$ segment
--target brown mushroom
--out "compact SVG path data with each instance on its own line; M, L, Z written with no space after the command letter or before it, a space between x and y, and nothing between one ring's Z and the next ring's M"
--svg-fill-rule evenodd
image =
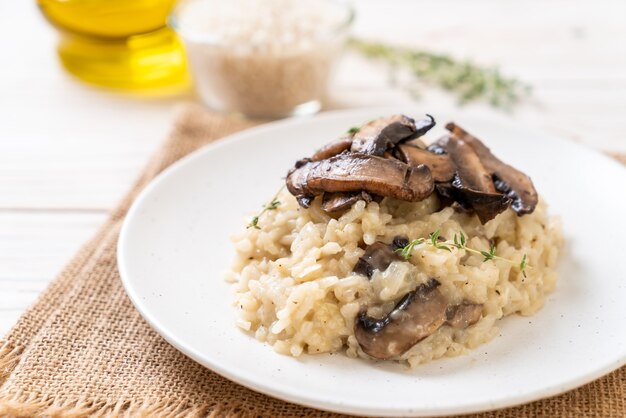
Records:
M353 269L353 272L371 278L374 272L374 270L385 271L393 261L405 261L399 254L394 251L394 246L378 241L367 247L363 256L359 258Z
M308 201L313 197L326 192L364 192L413 202L422 200L430 195L434 189L434 185L430 171L426 166L412 167L398 160L357 153L343 153L322 161L310 161L291 170L288 174L286 182L288 190L297 198L299 202Z
M360 128L354 135L350 151L380 156L386 151L389 145L411 136L415 131L415 123L413 119L403 115L394 115L389 117L379 118L369 122Z
M347 210L355 203L360 200L362 200L368 203L372 201L372 195L362 191L361 192L345 193L324 193L321 207L326 213L333 214Z
M316 152L315 152L311 158L312 161L318 161L326 159L341 153L345 151L350 149L352 142L352 135L348 135L338 139L331 142L323 146Z
M447 151L455 167L462 186L476 191L494 194L496 191L491 175L484 167L478 155L471 146L453 136L448 139L446 146Z
M410 165L415 166L422 164L426 165L431 171L434 181L439 182L448 182L452 180L456 170L449 156L447 155L439 155L417 147L410 145L407 143L398 145L396 149L396 153L399 159Z
M407 293L393 309L390 313L381 319L377 319L367 316L366 310L362 310L358 315L355 321L355 336L360 346L365 353L377 359L387 359L401 355L413 346L439 329L446 322L446 310L448 306L447 300L437 288L440 283L435 279L430 279L427 283L419 285L415 290Z
M460 304L449 306L446 311L446 324L458 329L464 329L476 323L481 318L483 306L482 304L476 304L465 301Z
M500 193L488 193L472 190L463 186L456 176L452 183L443 183L436 186L437 192L444 198L457 203L462 210L473 212L477 215L482 224L486 223L508 208L511 202L509 198L505 195Z
M495 181L495 186L498 191L507 194L512 201L511 208L519 215L525 214L533 212L538 202L538 195L530 178L525 174L500 160L491 153L490 149L483 144L480 140L463 129L451 121L446 126L453 134L471 146L479 157L484 166L490 173Z
M376 119L368 123L359 129L354 135L351 147L351 151L361 153L380 156L388 149L405 140L421 136L433 127L435 124L434 118L428 115L426 119L421 120L416 123L413 119L403 115L394 115L390 117Z
M426 147L426 150L430 152L438 155L442 155L447 154L447 150L446 148L448 140L449 140L450 134L445 134L437 140L433 142Z
M321 148L312 157L299 160L288 175L287 186L302 207L309 207L315 196L324 194L322 209L331 214L336 214L347 209L359 200L378 201L384 197L391 197L407 201L418 201L428 196L436 187L444 205L454 204L456 208L475 212L483 224L511 206L520 215L532 212L537 204L538 196L529 177L496 158L482 142L454 123L445 125L451 132L427 147L420 137L436 124L432 116L416 121L404 115L394 115L370 121L358 130L334 141Z
M426 114L426 118L421 119L415 122L415 131L411 137L411 139L418 138L422 136L436 125L436 122L433 116Z
M402 144L404 144L416 147L422 149L426 149L427 147L425 143L423 142L421 138L415 138L402 142Z
M450 198L455 201L463 208L467 210L473 210L483 224L489 221L509 207L511 200L505 195L497 191L489 172L483 165L478 155L472 147L454 136L450 136L445 143L445 148L456 169L456 174L451 183L437 185L437 189L441 196Z

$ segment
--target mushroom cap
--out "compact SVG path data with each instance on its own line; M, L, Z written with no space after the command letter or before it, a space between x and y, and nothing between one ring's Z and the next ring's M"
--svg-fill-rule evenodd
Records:
M463 186L456 176L453 182L437 184L436 188L439 194L445 199L452 201L457 202L462 209L474 212L483 224L494 218L508 208L511 202L509 197L500 193L490 193L473 190Z
M351 147L352 152L381 156L387 150L389 146L397 143L404 139L411 137L416 131L415 121L407 116L403 115L393 115L389 117L379 118L369 122L360 128L354 135Z
M340 138L329 143L320 148L317 152L315 152L311 158L312 161L318 161L326 159L341 153L345 151L350 149L353 139L352 135L348 135Z
M415 202L424 199L430 195L434 189L434 183L429 169L425 166L412 167L398 160L357 153L343 153L322 161L311 161L297 168L291 169L287 177L287 188L295 196L316 196L326 192L363 192Z
M339 214L361 199L368 202L388 197L414 202L428 197L434 190L438 191L444 205L455 203L463 209L475 212L483 225L510 206L519 215L531 213L537 205L538 195L529 177L495 157L482 142L457 125L451 122L445 126L450 132L427 147L420 137L436 124L432 115L416 121L407 116L399 114L372 120L360 128L320 148L312 157L299 160L287 176L287 188L296 198L301 206L308 208L315 197L323 194L322 209L332 215Z
M497 192L490 173L483 165L480 158L473 148L458 138L451 136L446 144L446 148L451 159L456 169L457 177L460 186L466 188L479 192L493 194Z
M413 291L406 294L388 315L381 319L375 319L368 316L365 310L361 311L355 321L355 336L362 350L367 354L378 359L387 359L401 355L417 343L432 334L445 323L448 304L447 300L437 288L440 283L434 279L430 279L427 283L421 284Z
M494 179L495 187L498 191L507 195L511 200L511 208L519 215L532 213L538 204L538 195L536 190L530 177L513 167L503 162L493 155L488 147L477 138L469 133L459 126L452 122L445 126L453 134L471 146L479 157L486 170L488 170Z
M368 203L372 201L372 196L366 192L362 191L361 192L339 193L324 192L321 207L326 213L331 214L339 213L348 209L355 203L360 200L362 200Z
M455 167L448 155L439 155L406 143L398 145L396 149L396 155L403 161L410 165L415 166L423 164L427 166L431 171L434 181L439 182L447 182L451 181L456 171Z
M464 301L461 304L449 306L446 313L447 324L458 329L464 329L474 324L479 321L482 315L483 305Z
M377 241L367 247L363 256L359 258L353 269L353 272L371 278L375 270L385 271L393 261L405 261L398 253L396 253L394 244L390 245Z

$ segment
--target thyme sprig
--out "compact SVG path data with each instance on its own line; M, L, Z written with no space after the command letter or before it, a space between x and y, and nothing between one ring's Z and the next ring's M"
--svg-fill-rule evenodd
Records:
M278 195L281 193L285 186L283 185L277 192L269 203L264 204L262 209L257 215L252 218L250 223L246 227L246 229L250 228L261 229L258 225L259 220L261 215L263 215L266 211L273 210L277 209L282 203L278 200Z
M398 253L406 260L410 259L413 251L414 247L420 245L425 242L425 238L419 238L409 242L405 247L402 247L395 250Z
M352 48L366 57L386 62L394 68L404 68L408 70L420 81L426 84L434 85L456 94L460 103L481 99L485 100L493 106L507 109L529 94L531 90L530 86L514 78L503 76L497 68L478 66L467 60L457 60L446 55L381 43L365 41L360 39L351 39L349 44Z
M524 254L520 263L511 260L497 255L495 245L491 245L489 251L479 250L468 247L466 237L462 232L454 235L452 243L440 241L440 231L438 230L429 235L429 239L419 238L411 241L405 246L394 250L407 260L411 258L413 250L417 246L425 243L434 248L452 252L452 248L456 248L460 250L465 250L483 257L483 262L491 260L500 260L518 267L524 277L527 277L526 269L530 267L527 262L527 255Z

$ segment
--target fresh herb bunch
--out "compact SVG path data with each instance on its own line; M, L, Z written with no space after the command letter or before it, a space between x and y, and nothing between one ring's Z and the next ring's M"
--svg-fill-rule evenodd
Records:
M461 231L459 234L454 234L453 243L439 241L440 231L438 230L429 235L428 244L434 248L452 252L452 247L465 250L469 252L483 256L483 262L491 260L499 260L504 261L510 264L518 266L524 277L527 277L526 273L526 269L531 267L527 263L527 255L524 254L520 263L501 257L496 255L496 249L495 245L491 245L489 251L483 251L474 249L467 246L466 237ZM409 242L406 246L394 250L401 255L405 260L410 260L414 247L425 243L428 241L422 237Z
M432 53L420 50L400 47L382 43L370 42L358 39L351 39L349 43L350 47L369 58L381 60L386 62L395 68L405 68L410 71L422 82L438 86L457 95L460 103L481 99L485 100L493 106L507 109L529 94L531 89L528 85L516 79L503 76L497 68L478 66L466 60L456 60L446 55Z
M267 211L277 209L282 203L278 200L278 196L281 192L285 186L282 186L274 196L270 202L263 205L263 209L255 216L251 220L251 221L246 228L250 228L261 229L258 225L259 220L261 215Z

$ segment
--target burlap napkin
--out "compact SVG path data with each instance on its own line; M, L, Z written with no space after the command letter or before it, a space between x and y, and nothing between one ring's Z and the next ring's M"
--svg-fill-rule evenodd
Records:
M249 122L212 115L192 106L182 112L169 139L152 159L137 183L93 239L83 247L67 267L24 315L4 339L0 349L0 417L19 416L79 417L88 415L109 416L146 416L277 417L284 416L313 417L334 415L280 401L254 392L229 381L206 369L184 356L168 344L147 325L134 308L123 290L116 266L116 242L121 222L134 196L162 169L197 148L225 135L250 126ZM509 417L563 416L574 417L626 417L626 367L579 389L557 397L480 416Z

